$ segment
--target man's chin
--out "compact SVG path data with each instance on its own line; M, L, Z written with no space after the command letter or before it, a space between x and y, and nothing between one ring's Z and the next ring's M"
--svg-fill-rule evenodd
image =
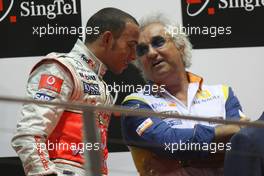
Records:
M154 76L153 77L154 82L156 83L160 83L165 81L169 76L169 75L165 73L161 73L159 74L158 74Z
M116 75L122 74L125 69L121 69L117 70L110 70Z

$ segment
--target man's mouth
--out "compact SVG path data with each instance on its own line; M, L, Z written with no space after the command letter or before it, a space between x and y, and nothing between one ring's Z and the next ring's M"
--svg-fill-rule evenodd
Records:
M165 60L162 59L156 59L158 60L154 60L152 63L152 67L156 67L157 66Z

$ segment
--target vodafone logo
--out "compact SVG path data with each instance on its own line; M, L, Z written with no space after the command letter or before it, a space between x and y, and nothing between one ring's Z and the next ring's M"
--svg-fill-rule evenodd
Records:
M14 2L14 0L11 0L9 5L6 9L5 6L8 4L4 3L4 0L0 0L0 22L2 21L7 17L11 10L13 6ZM12 23L16 22L16 16L10 16L10 22Z
M43 89L41 88L48 89L54 91L58 93L60 93L63 81L63 80L55 76L44 74L40 76L42 77L41 78L39 84L39 89Z
M52 85L56 82L56 80L53 76L49 76L47 79L47 84Z

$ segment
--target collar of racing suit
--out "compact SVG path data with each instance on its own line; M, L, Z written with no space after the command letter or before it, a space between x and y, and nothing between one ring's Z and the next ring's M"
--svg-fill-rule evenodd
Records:
M100 78L102 78L105 73L106 73L107 69L106 65L105 65L92 53L82 41L78 39L76 43L71 52L71 53L79 55L81 55L81 57L89 66L99 77Z
M199 86L200 90L203 82L203 78L193 73L186 71L187 76L188 80L189 83L193 83L198 82L199 84Z
M164 91L160 91L162 90L161 87L163 85L159 85L155 83L152 81L148 80L147 82L150 87L144 88L144 92L150 94L154 95L155 96L159 96L163 94L164 92ZM203 83L203 78L193 73L186 71L187 78L189 83L198 83L199 85L199 89L200 91ZM151 87L156 86L158 87L158 91L154 92L152 91L155 90ZM165 93L165 94L169 94L168 93L166 90Z

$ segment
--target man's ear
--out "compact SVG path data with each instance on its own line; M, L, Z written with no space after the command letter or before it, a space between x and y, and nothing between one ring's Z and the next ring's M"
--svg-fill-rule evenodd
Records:
M184 52L185 46L184 45L179 47L179 51L182 57Z
M102 45L106 47L107 48L111 48L112 47L113 39L113 34L109 31L105 31L102 35Z

